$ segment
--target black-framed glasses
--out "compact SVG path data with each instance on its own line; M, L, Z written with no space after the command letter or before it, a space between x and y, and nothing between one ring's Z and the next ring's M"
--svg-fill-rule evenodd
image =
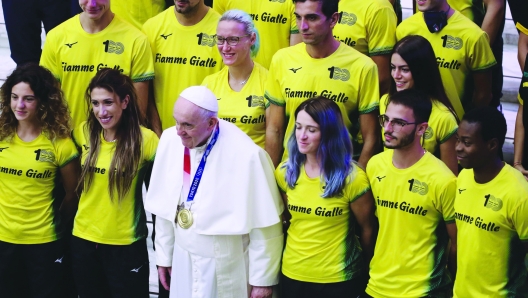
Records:
M217 45L223 45L226 41L228 45L233 46L237 45L239 43L240 39L251 35L249 34L245 34L247 35L239 36L231 36L225 37L216 35L215 34L214 39Z
M379 115L379 123L383 129L389 122L394 132L399 132L404 126L413 124L415 125L420 123L418 122L407 122L402 120L396 119L390 120L384 113L383 115Z

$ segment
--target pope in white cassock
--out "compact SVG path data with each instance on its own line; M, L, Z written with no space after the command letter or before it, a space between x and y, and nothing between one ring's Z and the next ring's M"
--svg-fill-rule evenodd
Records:
M273 174L273 165L267 153L253 142L250 138L233 124L217 118L218 105L215 95L204 86L193 86L184 90L176 102L173 114L177 124L163 132L158 147L145 207L149 211L157 216L155 244L159 277L162 284L170 293L170 298L184 298L197 297L210 298L271 297L273 285L277 284L283 245L283 235L280 216L284 208Z

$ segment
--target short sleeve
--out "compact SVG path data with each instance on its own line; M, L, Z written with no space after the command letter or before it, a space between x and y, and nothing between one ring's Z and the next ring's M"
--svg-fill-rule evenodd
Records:
M298 34L300 33L298 28L297 25L294 6L291 1L289 5L290 13L290 21L291 19L290 28L290 34Z
M57 165L62 168L71 161L79 156L79 153L75 144L71 138L58 139L60 140L55 141L55 153Z
M445 142L454 134L455 134L458 128L458 124L454 115L443 105L439 103L433 103L438 106L441 112L440 113L438 121L437 130L437 140L440 145Z
M43 48L39 64L49 70L59 82L61 82L61 78L60 63L56 63L58 58L55 51L56 50L55 43L56 37L54 30L51 30L47 36Z
M151 49L147 37L143 34L136 39L131 70L131 74L130 76L133 82L139 82L148 81L154 79L154 70L153 59Z
M84 133L86 122L87 121L84 121L72 131L72 137L73 141L77 147L81 147L83 145L82 144L86 142L85 134Z
M228 0L214 0L213 2L213 6L212 8L221 15L226 11L226 1Z
M354 180L347 185L347 194L350 204L359 198L371 189L367 176L364 170L363 170L358 166L354 164L354 173L349 177Z
M455 221L454 214L455 213L454 208L454 202L456 194L456 179L453 175L453 177L449 179L442 179L447 182L443 185L438 186L439 191L438 195L435 195L435 200L436 200L435 204L436 208L443 216L444 221L447 223L452 223ZM441 181L436 182L441 184Z
M268 74L265 90L265 96L266 100L268 100L270 104L273 104L279 106L285 106L286 102L282 94L279 80L280 80L278 71L280 70L279 63L277 55L275 55L272 60Z
M396 42L396 36L397 18L393 8L388 5L376 10L371 13L370 21L366 24L369 56L383 55L390 54Z
M492 67L497 64L497 63L490 47L488 35L483 31L479 36L474 45L466 48L471 52L467 56L470 60L467 64L472 71L484 71L488 70Z
M148 129L142 127L144 141L143 139L144 146L143 144L144 152L144 159L147 161L153 162L156 154L156 151L158 146L159 140L158 136L152 131Z
M376 64L373 62L364 66L363 72L361 74L359 85L359 90L358 94L359 102L359 114L366 114L374 111L378 109L379 105L379 93L378 72Z
M513 211L511 220L513 225L516 230L520 240L524 243L528 243L528 198L523 198L519 204L515 207Z
M277 167L274 173L277 184L282 192L286 193L287 188L287 184L285 179L285 175L286 169L284 166L285 166L285 162L283 162Z

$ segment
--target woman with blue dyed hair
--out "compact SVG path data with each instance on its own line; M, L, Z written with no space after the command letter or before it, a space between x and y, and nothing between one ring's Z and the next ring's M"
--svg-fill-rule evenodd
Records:
M323 97L316 97L303 102L295 111L295 130L288 140L289 158L276 169L276 178L288 210L285 222L288 227L286 244L283 256L281 280L281 297L356 297L364 291L368 265L373 254L378 226L374 214L374 203L366 173L352 160L352 144L337 104ZM359 241L354 231L358 227Z
M218 23L215 40L225 65L222 70L205 78L202 85L206 86L218 97L219 113L219 118L234 123L243 131L258 145L264 148L265 136L265 116L267 104L264 98L264 89L268 73L267 69L252 60L259 51L259 35L250 15L240 10L229 10L224 13Z

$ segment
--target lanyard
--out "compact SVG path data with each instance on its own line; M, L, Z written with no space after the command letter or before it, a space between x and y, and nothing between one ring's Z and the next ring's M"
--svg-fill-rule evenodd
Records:
M196 194L197 189L200 183L208 156L212 148L215 144L218 138L219 130L219 125L217 125L214 132L210 142L207 146L194 176L193 181L191 185L189 185L190 179L190 153L189 149L185 146L184 157L184 167L183 182L184 190L188 191L187 199L186 202L192 202Z

